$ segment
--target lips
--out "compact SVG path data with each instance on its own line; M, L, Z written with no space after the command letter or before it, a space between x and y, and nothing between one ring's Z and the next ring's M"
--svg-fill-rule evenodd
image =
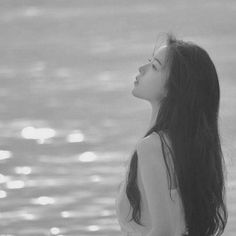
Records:
M137 75L136 77L136 81L139 82L139 79Z

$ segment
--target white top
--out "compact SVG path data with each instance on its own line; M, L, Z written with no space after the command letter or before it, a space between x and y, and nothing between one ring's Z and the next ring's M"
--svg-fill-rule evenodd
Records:
M137 178L137 183L140 190L142 202L141 200L141 222L144 226L138 224L133 220L129 222L127 221L131 219L132 213L132 209L130 205L125 191L128 172L128 169L127 169L123 180L120 186L115 199L115 203L116 215L122 232L122 236L146 236L151 229L151 221L147 203L147 201L144 194L144 190L141 178L138 171ZM171 195L172 199L170 198L169 204L172 209L172 213L170 220L170 224L175 230L175 234L172 236L182 236L182 234L186 233L186 229L184 219L184 213L183 209L182 202L179 196L178 188L174 188L176 189L171 189ZM159 136L158 134L154 132L155 134Z

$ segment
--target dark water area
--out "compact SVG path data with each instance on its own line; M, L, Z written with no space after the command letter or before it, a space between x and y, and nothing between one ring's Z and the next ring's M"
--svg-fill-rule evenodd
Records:
M126 166L126 162L132 153L135 143L146 133L151 111L147 103L134 97L131 93L135 77L138 73L138 69L152 54L157 34L171 30L184 39L194 41L206 49L216 66L221 87L220 128L223 150L228 168L227 195L229 214L229 221L224 236L233 236L236 232L236 168L235 164L236 142L236 104L235 55L236 43L236 1L176 1L174 5L172 1L93 1L69 0L39 1L10 1L0 1L0 162L0 235L38 236L60 235L69 236L102 235L100 236L121 235L120 230L115 214L115 197L118 185L122 179Z

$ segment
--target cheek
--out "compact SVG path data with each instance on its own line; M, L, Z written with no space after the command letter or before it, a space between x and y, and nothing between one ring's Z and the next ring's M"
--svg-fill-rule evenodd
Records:
M147 80L141 85L143 85L143 89L147 94L148 92L149 97L154 98L158 98L162 95L163 91L164 87L163 89L163 84L160 77L159 79L156 75L155 77L151 77L147 78Z
M152 95L152 97L157 98L161 97L161 96L163 92L163 88L162 83L156 82L150 87L150 92Z
M160 100L164 97L166 96L166 91L164 78L162 77L163 78L158 78L158 80L157 80L153 83L153 87L155 91L153 91L153 96L154 94L155 99Z
M161 78L160 78L156 76L157 77L154 77L151 79L149 84L148 85L150 89L150 91L154 91L152 92L158 94L163 90L163 84Z

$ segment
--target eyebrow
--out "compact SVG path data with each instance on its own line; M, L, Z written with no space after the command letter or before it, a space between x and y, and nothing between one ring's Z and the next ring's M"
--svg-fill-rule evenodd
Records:
M158 59L154 57L154 59L158 61L161 66L162 64L159 59Z

